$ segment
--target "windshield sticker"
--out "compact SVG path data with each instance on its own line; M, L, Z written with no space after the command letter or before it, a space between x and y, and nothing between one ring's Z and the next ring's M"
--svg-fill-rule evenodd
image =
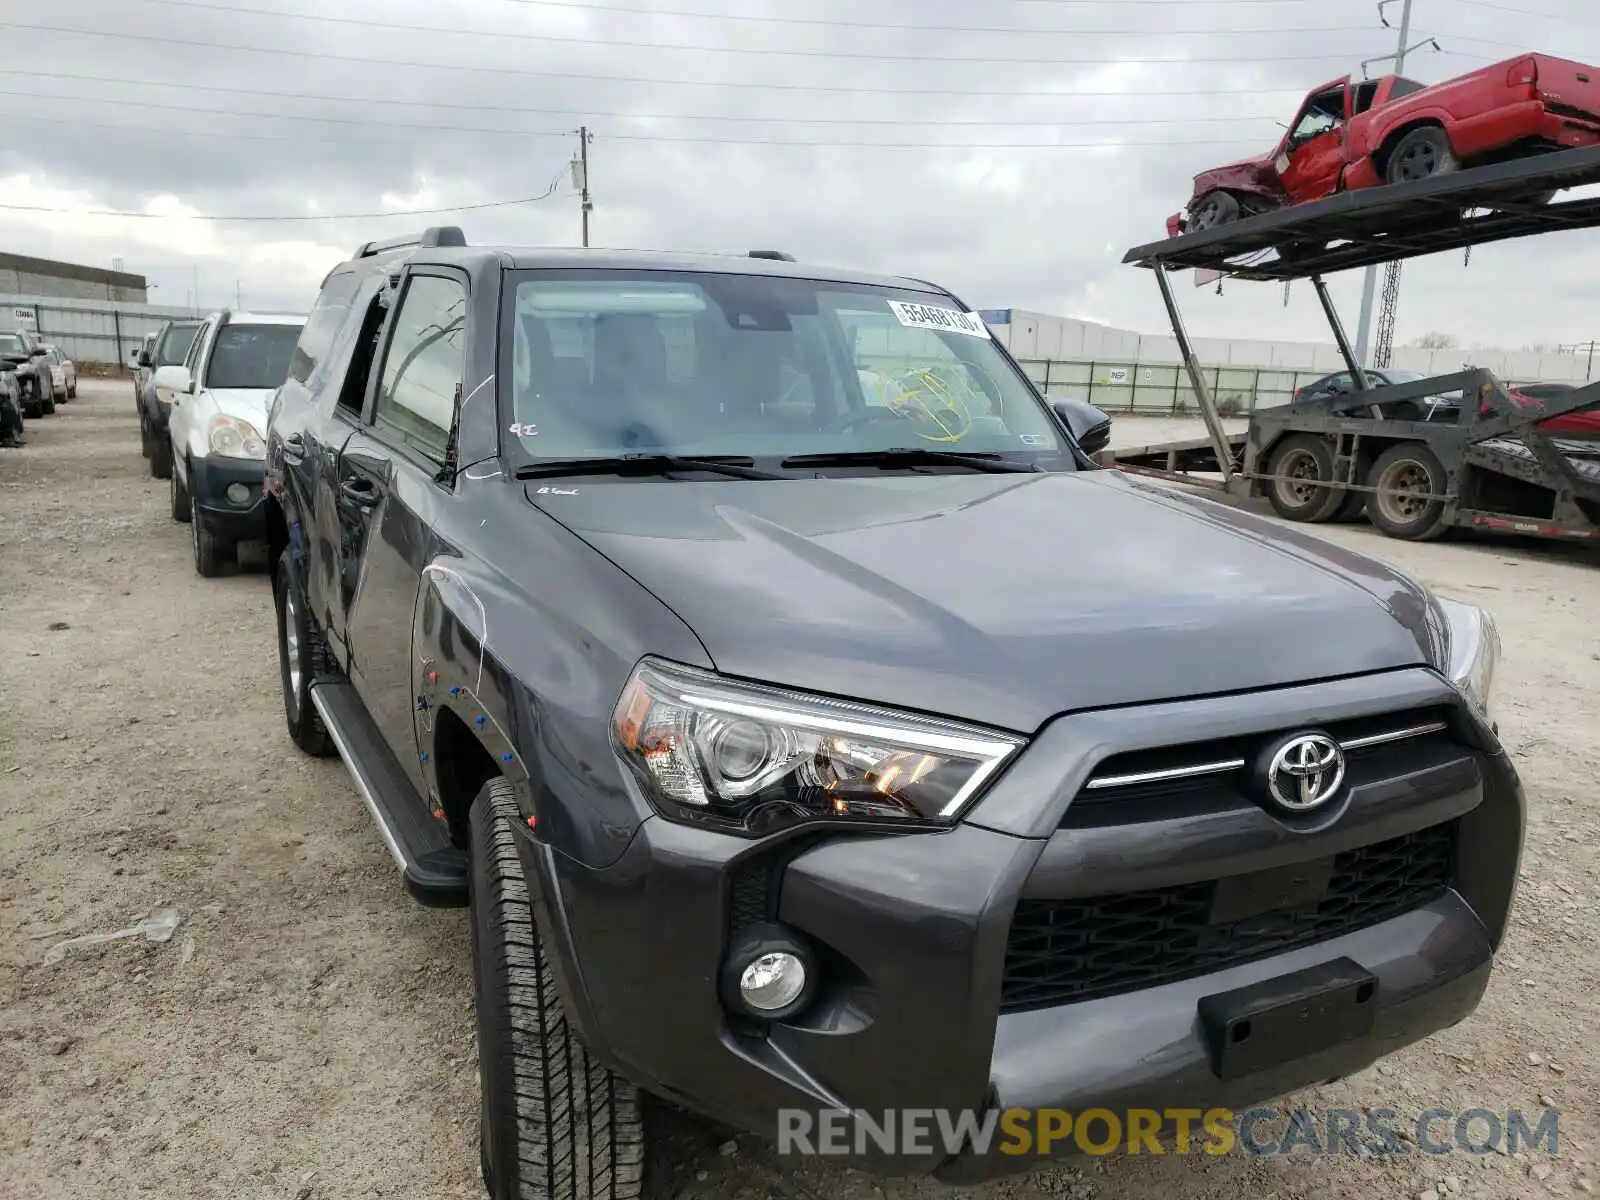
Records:
M536 424L524 423L514 423L509 426L509 432L515 436L528 437L533 437L538 435L538 427Z
M1049 439L1045 436L1033 434L1020 434L1019 439L1022 444L1028 446L1045 446L1049 445Z
M945 308L890 300L886 302L901 325L910 328L918 328L957 333L988 339L990 335L987 327L977 313L967 313Z

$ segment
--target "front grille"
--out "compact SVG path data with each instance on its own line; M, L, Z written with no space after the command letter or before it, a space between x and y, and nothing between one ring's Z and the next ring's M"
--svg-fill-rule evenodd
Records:
M1293 728L1123 753L1102 761L1059 822L1062 829L1089 828L1174 819L1252 807L1252 767L1263 749ZM1449 711L1441 707L1352 719L1318 727L1345 746L1347 770L1345 787L1357 787L1451 761L1469 752L1451 736Z
M1017 1012L1099 998L1170 983L1337 937L1400 915L1430 903L1445 893L1451 879L1455 832L1452 822L1335 856L1330 881L1320 901L1215 925L1210 920L1216 880L1127 894L1058 901L1023 899L1016 908L1008 943L1001 1003L1002 1012Z

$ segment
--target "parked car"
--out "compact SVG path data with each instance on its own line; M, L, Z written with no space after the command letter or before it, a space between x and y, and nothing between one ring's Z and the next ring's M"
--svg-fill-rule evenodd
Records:
M129 366L133 387L136 411L142 411L142 399L145 387L153 371L151 356L157 340L158 333L146 334L142 341L129 353Z
M273 393L285 378L305 317L297 315L224 311L212 315L199 327L184 364L157 366L153 378L155 389L172 397L166 437L170 447L172 519L190 524L195 568L203 576L213 576L236 564L238 543L265 540L262 494L266 418Z
M46 353L35 334L27 330L0 331L0 357L15 365L15 377L23 411L27 417L34 418L55 413L54 389L48 364L43 361Z
M1386 402L1368 406L1367 415L1410 420L1454 420L1462 401L1460 390L1450 390L1429 397ZM1293 402L1300 406L1325 404L1353 393L1351 373L1345 371L1328 375L1297 390ZM1570 437L1600 434L1600 411L1587 410L1565 414L1540 423L1537 428L1548 434ZM1576 385L1535 383L1506 388L1508 398L1521 407L1529 408L1573 390ZM1366 372L1369 385L1375 387L1415 382L1429 377L1419 372L1394 369L1373 369ZM1482 412L1490 412L1491 404L1484 402L1479 406ZM1350 499L1352 510L1361 497L1353 494Z
M152 338L150 348L141 352L142 397L140 404L141 450L149 461L152 478L170 479L172 467L171 444L166 431L174 398L169 392L164 393L155 386L154 374L160 367L181 365L187 360L202 322L198 320L167 321Z
M449 227L365 248L327 276L268 420L266 488L285 720L301 750L342 755L410 891L430 903L469 903L480 1056L484 1172L492 1196L638 1197L647 1138L638 1089L651 1089L736 1127L770 1136L780 1111L1088 1107L1244 1105L1344 1075L1466 1016L1481 998L1509 918L1525 821L1520 784L1492 725L1493 621L1358 553L1090 462L1020 368L964 302L929 283L761 258L471 247ZM861 327L912 373L938 376L942 403L869 404L851 332ZM935 1149L852 1161L966 1183L1032 1160Z
M55 401L60 404L77 397L77 367L56 344L43 344L46 353L45 360L49 368Z
M24 419L17 380L17 363L0 357L0 448L18 448L24 444Z
M1168 236L1209 228L1277 208L1322 199L1341 191L1408 182L1501 158L1600 144L1600 68L1540 54L1529 54L1430 86L1394 74L1361 82L1346 76L1312 90L1277 146L1265 154L1197 174L1187 208L1167 219Z

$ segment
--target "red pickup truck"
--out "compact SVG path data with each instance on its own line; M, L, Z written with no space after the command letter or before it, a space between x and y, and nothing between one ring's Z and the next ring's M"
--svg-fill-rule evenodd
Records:
M1196 177L1189 206L1166 221L1169 236L1209 228L1272 209L1325 198L1339 191L1411 181L1489 161L1600 143L1600 68L1533 53L1430 86L1394 74L1366 82L1343 77L1310 92L1285 136L1269 154L1205 171Z

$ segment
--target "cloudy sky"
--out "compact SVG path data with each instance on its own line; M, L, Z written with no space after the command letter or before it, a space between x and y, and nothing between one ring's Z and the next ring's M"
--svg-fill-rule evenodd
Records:
M1305 91L1395 47L1371 0L566 0L348 0L319 6L307 0L3 0L0 15L6 65L0 72L0 249L108 266L117 258L158 285L152 300L210 305L308 308L321 275L361 241L452 220L475 242L576 245L579 211L567 169L580 123L590 126L595 245L716 250L780 247L804 259L936 278L977 307L1018 306L1158 332L1164 317L1150 277L1118 263L1126 247L1158 238L1197 170L1269 149ZM1398 340L1443 330L1468 343L1514 346L1600 337L1600 230L1449 255L1406 265ZM1432 34L1445 53L1415 52L1406 73L1430 83L1533 49L1600 64L1600 8L1591 0L1414 0L1413 41ZM1185 297L1194 333L1317 338L1322 329L1310 289L1239 283ZM1335 283L1354 323L1359 272ZM490 206L429 217L400 212Z

